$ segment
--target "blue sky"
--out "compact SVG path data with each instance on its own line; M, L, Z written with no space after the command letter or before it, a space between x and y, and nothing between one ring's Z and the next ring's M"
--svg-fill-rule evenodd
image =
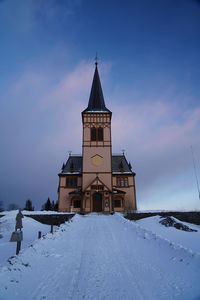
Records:
M113 112L112 125L113 152L118 153L125 148L127 159L131 161L136 177L138 209L200 209L190 147L193 146L198 175L200 180L200 58L200 2L193 0L87 1L81 0L51 0L47 1L37 0L0 0L0 84L1 88L0 105L0 113L1 167L0 200L4 202L4 206L14 202L23 207L29 197L38 210L48 197L57 201L58 173L62 164L67 158L69 149L76 153L81 153L81 111L87 106L94 69L94 58L97 50L99 58L99 69L106 105Z

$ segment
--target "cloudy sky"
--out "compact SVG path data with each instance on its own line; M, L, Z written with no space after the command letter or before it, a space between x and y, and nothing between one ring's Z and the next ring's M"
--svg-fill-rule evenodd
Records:
M198 177L200 181L200 2L196 0L67 0L0 0L0 159L0 198L6 208L9 203L16 203L22 208L27 199L31 199L36 209L40 209L48 197L57 201L58 173L70 150L75 154L81 153L82 130L81 111L87 106L94 70L94 58L97 50L99 58L99 69L106 105L113 112L112 125L113 153L119 153L125 148L127 159L131 161L136 177L138 209L200 209L200 204L194 171L190 146L193 148Z

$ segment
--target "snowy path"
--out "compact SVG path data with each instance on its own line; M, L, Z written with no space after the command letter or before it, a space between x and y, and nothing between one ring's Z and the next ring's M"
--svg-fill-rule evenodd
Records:
M200 256L185 249L175 245L141 228L134 223L124 219L119 215L94 215L80 216L76 215L70 223L62 226L54 235L48 234L46 238L35 242L33 246L25 250L16 258L12 259L8 265L3 267L0 273L0 299L4 300L9 299L83 299L185 299L198 299L200 295Z

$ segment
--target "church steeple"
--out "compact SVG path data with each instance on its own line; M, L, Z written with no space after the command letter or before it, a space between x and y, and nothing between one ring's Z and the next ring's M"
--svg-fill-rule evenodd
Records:
M105 103L102 89L97 65L98 65L97 60L95 63L95 70L93 79L92 86L89 99L88 106L83 112L107 112L112 113L106 108Z
M127 163L124 153L120 155L112 155L111 124L112 112L106 107L98 71L98 64L96 56L94 75L88 104L87 108L82 112L82 155L71 155L70 150L67 162L63 165L62 170L59 174L59 187L58 191L59 203L59 211L78 212L105 212L110 213L115 211L122 212L131 209L136 210L135 182L134 179L135 174L131 169L131 165Z

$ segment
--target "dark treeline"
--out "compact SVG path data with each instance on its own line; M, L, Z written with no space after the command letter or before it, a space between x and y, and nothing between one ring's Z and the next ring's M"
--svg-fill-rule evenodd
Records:
M47 201L42 205L42 209L40 210L53 211L58 211L58 202L54 203L54 199L52 202L49 197L48 197Z
M23 210L30 211L34 211L34 207L31 200L29 199L27 199L25 203L25 207L24 208L20 208L16 203L10 203L7 208L8 211L21 209ZM49 197L48 197L47 201L42 205L41 210L42 212L43 210L50 211L58 211L58 201L56 202L55 203L53 199L52 202ZM0 200L0 212L2 212L6 209L4 209L4 205L3 201Z

